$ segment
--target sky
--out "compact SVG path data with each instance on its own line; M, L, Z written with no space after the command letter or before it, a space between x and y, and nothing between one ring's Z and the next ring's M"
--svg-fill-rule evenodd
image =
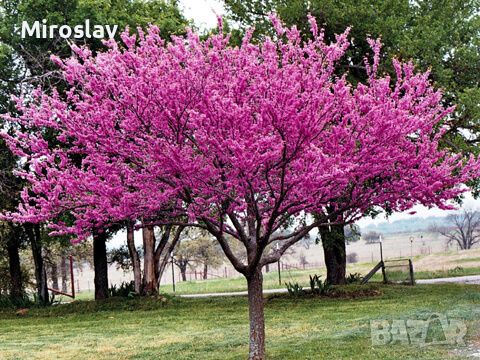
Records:
M226 14L223 6L219 1L213 0L181 0L180 5L186 17L193 20L196 26L201 30L217 27L217 16ZM367 218L362 219L356 223L362 227L372 224L376 224L384 222L392 222L396 220L405 219L413 217L445 216L455 211L446 211L435 208L429 209L423 206L417 206L408 212L392 214L388 219L384 215L377 216L375 219ZM463 207L471 209L480 209L480 200L475 200L470 194L466 194ZM118 246L124 244L126 236L124 232L119 232L110 242L109 247ZM136 233L136 241L141 241L141 232ZM417 211L414 215L410 214L411 211Z
M180 5L185 15L189 19L193 19L196 26L202 30L211 28L216 27L217 23L217 15L223 15L225 12L223 5L219 1L213 0L180 0Z

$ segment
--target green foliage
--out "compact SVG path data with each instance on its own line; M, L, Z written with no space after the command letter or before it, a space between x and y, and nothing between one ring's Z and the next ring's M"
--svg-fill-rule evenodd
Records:
M117 248L110 249L107 254L108 262L110 264L115 264L117 269L121 269L125 272L131 271L133 268L131 257L127 245L123 245ZM143 257L143 248L137 248L137 252L138 252L140 257Z
M359 241L361 237L361 231L359 226L355 224L350 224L344 227L344 234L347 244Z
M26 295L26 293L23 297L19 298L13 299L8 295L2 295L4 294L0 295L0 309L7 309L24 308L28 308L34 305L34 303L31 298Z
M196 228L192 228L184 231L181 239L174 252L175 258L175 262L177 265L186 267L188 265L194 268L199 265L208 267L217 268L223 263L224 259L223 253L218 242L213 239L209 234L202 230Z
M310 283L311 293L315 295L325 295L332 291L332 286L326 281L322 281L321 276L320 276L316 274L313 276L309 275L310 281Z
M356 272L357 273L350 273L346 278L346 283L349 284L357 284L361 282L363 278L361 274Z
M30 24L36 21L47 20L47 24L68 25L72 27L84 23L86 19L90 19L91 24L105 24L118 25L117 36L127 26L134 31L137 26L144 27L151 23L159 26L161 35L167 39L172 34L179 34L184 32L187 22L181 13L176 1L154 0L150 1L136 0L68 0L3 0L3 11L0 9L0 42L9 46L24 62L25 67L29 70L32 76L42 75L56 68L49 59L50 53L62 57L68 57L71 53L68 42L60 38L50 39L22 38L17 34L13 32L15 26L27 20ZM92 38L86 39L70 39L81 45L88 44L94 52L103 48L101 40Z
M129 281L131 282L122 282L119 286L113 285L108 289L109 295L111 297L116 297L131 298L135 297L136 293L135 292L135 286L134 281Z
M304 293L303 287L297 283L287 282L289 283L285 283L285 285L287 289L289 295L295 297L299 297L303 295Z
M25 235L22 227L1 221L0 222L0 295L5 295L10 294L11 288L11 283L10 266L8 252L8 246L17 246L20 250L24 245L25 240ZM31 282L31 274L28 262L20 262L20 268L21 276L24 288L20 289L20 293L24 292Z
M83 24L87 18L93 24L105 24L118 25L117 38L127 25L132 32L139 26L145 28L151 23L158 26L163 37L168 40L171 34L183 34L188 23L181 13L177 0L67 0L0 0L0 114L15 111L10 96L27 92L34 86L41 85L46 90L55 87L62 88L64 80L56 74L58 67L51 62L50 55L54 54L63 58L71 56L70 44L74 42L78 45L88 45L95 53L106 48L99 39L91 38L63 40L59 37L52 39L39 39L32 37L21 39L20 35L14 32L14 28L25 21L31 24L36 21L47 20L47 24L68 25L72 27ZM22 180L14 175L13 171L19 166L18 158L9 151L3 140L0 140L0 211L15 209L18 201L19 191L23 185ZM67 237L50 238L42 225L42 233L41 246L45 249L46 266L54 266L59 257L65 257L67 253L73 253L77 260L90 260L84 250L90 250L76 246L72 247ZM1 272L4 268L0 263L0 287L4 288L9 281L5 271ZM3 233L0 237L0 247L4 247L8 237ZM21 240L18 246L23 246L25 241ZM60 219L68 224L69 219ZM0 119L0 128L3 128L3 123ZM116 230L109 228L109 234Z

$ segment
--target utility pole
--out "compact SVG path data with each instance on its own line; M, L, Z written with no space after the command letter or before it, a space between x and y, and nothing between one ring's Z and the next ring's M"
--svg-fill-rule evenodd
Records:
M385 269L385 266L383 258L383 249L382 238L380 234L379 238L380 250L381 263L382 267L382 272L384 283L388 282L387 281Z
M411 252L411 259L413 259L413 245L414 237L412 236L410 236Z
M171 259L172 275L172 282L173 292L175 292L175 281L174 264L174 260L173 251L171 254Z
M281 273L280 258L279 259L277 263L278 269L278 273L279 285L283 284L281 282ZM279 251L279 243L276 244L277 251Z

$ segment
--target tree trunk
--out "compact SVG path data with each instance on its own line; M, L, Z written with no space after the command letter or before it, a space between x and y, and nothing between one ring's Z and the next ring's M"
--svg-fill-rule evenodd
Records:
M187 264L185 262L185 264L181 262L180 261L179 266L178 264L181 274L182 281L187 281L186 272L187 268Z
M160 286L161 279L170 260L170 252L166 252L168 253L163 254L163 258L157 263L156 273L157 281L157 288L161 287Z
M170 242L161 247L162 241L157 248L155 257L156 261L156 268L157 290L160 286L161 279L167 265L171 259L171 254L180 240L180 236L184 228L183 226L177 228L173 237Z
M143 295L153 295L158 293L157 281L156 277L155 248L155 238L153 226L147 226L143 228L144 261L144 268L143 291Z
M134 237L134 231L133 224L128 224L127 229L127 244L130 256L132 262L134 277L134 282L135 292L138 294L141 294L142 278L139 255L135 246Z
M61 282L62 282L61 291L65 293L67 292L67 291L68 271L65 256L66 255L62 254L60 262Z
M94 264L94 268L95 300L99 300L108 298L108 270L107 255L106 244L107 236L105 232L94 232L93 239Z
M259 267L251 276L247 277L248 289L249 318L250 324L250 341L249 360L265 360L265 331L264 310L263 287L263 279L261 270Z
M56 290L59 290L58 273L58 266L57 262L53 260L51 266L50 272L52 281L52 288Z
M208 264L206 263L204 263L203 274L203 279L206 280L207 280L208 276Z
M327 282L332 285L345 284L346 270L346 250L344 230L344 226L340 224L341 225L320 226L319 231L321 236L324 252L325 261L327 272Z
M13 231L13 233L7 244L7 249L9 260L10 287L10 296L13 301L23 298L23 284L21 268L19 252L19 246L16 237L17 234Z
M26 232L31 244L32 254L34 262L36 284L37 290L38 303L42 306L46 306L49 300L48 293L47 280L47 276L45 266L43 259L42 248L40 236L40 224L26 224Z

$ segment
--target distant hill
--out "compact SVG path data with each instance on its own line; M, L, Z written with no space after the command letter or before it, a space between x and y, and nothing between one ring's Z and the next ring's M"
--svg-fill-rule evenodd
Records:
M407 219L398 220L390 222L384 222L377 224L372 224L362 227L361 228L361 232L364 233L372 231L380 232L385 234L390 233L413 232L423 231L427 231L435 225L446 225L450 223L447 216L442 216L418 217L412 216L411 218Z

